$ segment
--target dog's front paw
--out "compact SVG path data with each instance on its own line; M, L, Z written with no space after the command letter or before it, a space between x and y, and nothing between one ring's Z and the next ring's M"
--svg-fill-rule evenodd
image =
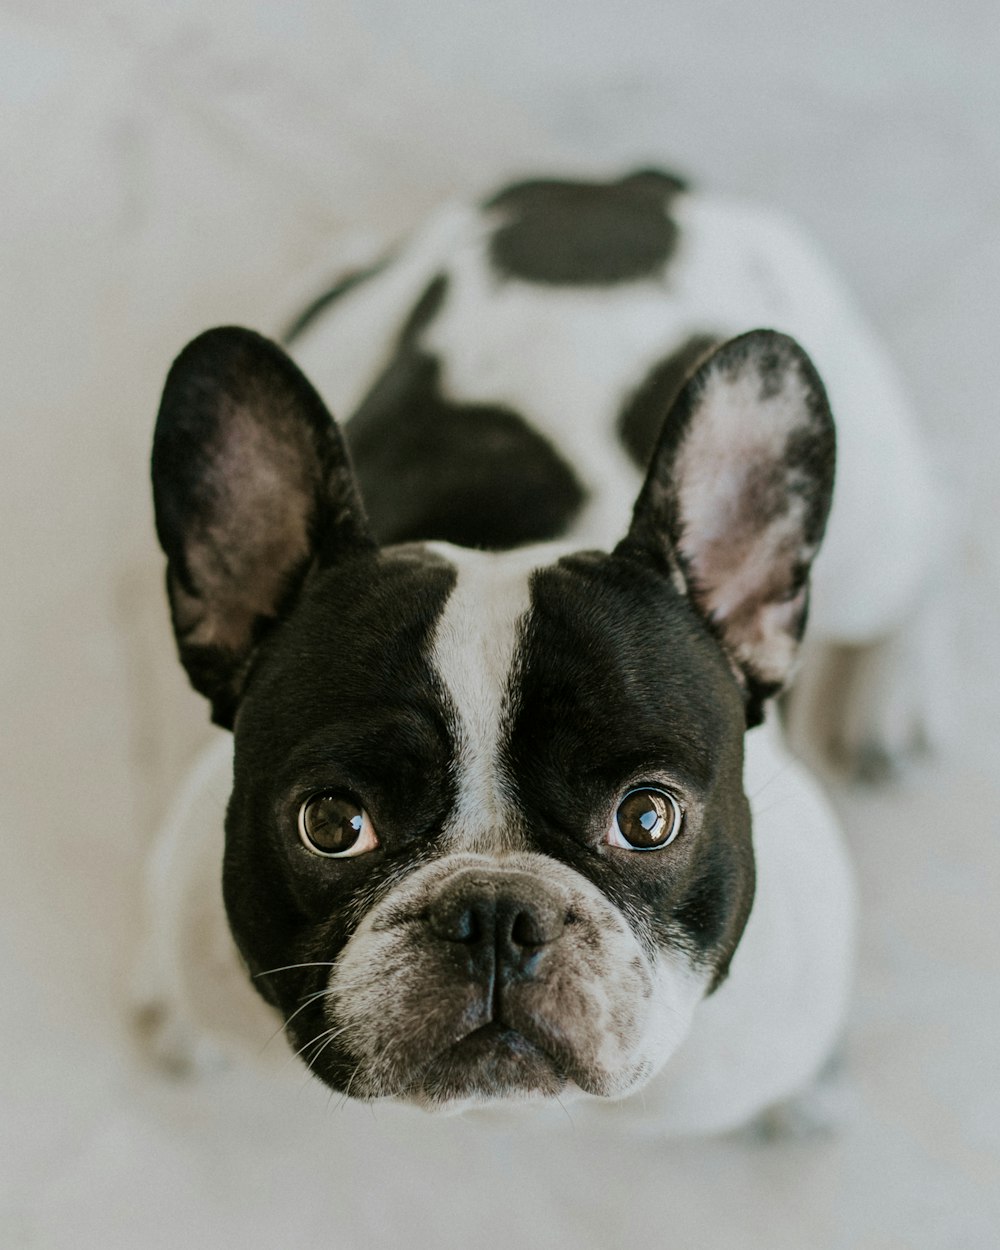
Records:
M181 1012L164 999L151 999L134 1005L131 1015L132 1032L139 1052L143 1059L163 1074L176 1079L194 1078L206 1075L228 1065L228 1057L201 1032L185 1020Z
M856 1120L858 1110L857 1093L842 1052L837 1050L813 1081L802 1090L763 1111L746 1128L745 1133L757 1141L773 1141L832 1136L845 1130Z

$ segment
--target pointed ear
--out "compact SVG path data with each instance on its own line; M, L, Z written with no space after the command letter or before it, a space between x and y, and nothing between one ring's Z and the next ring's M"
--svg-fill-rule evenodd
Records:
M168 559L168 591L180 656L193 685L211 701L214 721L230 728L252 653L270 624L289 610L311 566L373 547L342 437L317 393L288 356L274 343L246 329L225 327L206 332L189 344L175 360L166 381L154 436L152 472L157 534Z
M790 337L760 329L727 342L706 358L687 382L669 412L621 550L639 552L667 568L718 637L746 691L748 724L760 721L763 701L778 691L789 678L806 620L809 570L822 538L832 497L835 455L834 426L823 386L807 355Z

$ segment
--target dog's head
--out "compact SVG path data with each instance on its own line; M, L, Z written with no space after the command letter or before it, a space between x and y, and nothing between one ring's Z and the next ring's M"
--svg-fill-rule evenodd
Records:
M754 873L749 810L742 786L743 732L788 677L806 614L809 569L824 528L832 486L834 435L822 386L807 358L789 338L760 330L725 344L701 364L669 411L627 534L611 553L535 547L494 554L433 543L381 548L370 535L341 435L316 393L281 349L248 331L222 328L199 337L176 360L165 388L152 458L158 531L169 561L168 588L182 662L219 723L235 729L235 779L228 815L223 887L232 932L258 990L283 1013L291 1044L323 1081L358 1098L395 1097L437 1106L556 1094L567 1088L616 1097L640 1086L679 1046L698 1000L723 980L752 906Z

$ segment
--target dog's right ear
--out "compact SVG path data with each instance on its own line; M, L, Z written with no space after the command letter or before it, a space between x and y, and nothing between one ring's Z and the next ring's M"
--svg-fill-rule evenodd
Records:
M213 721L231 728L250 659L268 627L289 611L311 566L375 550L341 434L314 388L279 346L248 330L225 326L200 335L179 354L167 377L154 436L152 472L157 535L168 558L167 582L174 628L181 658L193 686L211 701Z
M744 691L748 727L761 721L764 701L778 692L791 677L807 614L810 569L822 539L832 499L836 445L835 428L823 384L808 356L794 340L772 330L756 330L728 341L702 360L669 409L634 511L630 532L617 550L651 560L674 578L721 644Z

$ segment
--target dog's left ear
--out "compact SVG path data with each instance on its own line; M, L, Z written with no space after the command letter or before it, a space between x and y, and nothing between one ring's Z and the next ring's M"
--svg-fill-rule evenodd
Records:
M634 512L630 531L618 551L644 554L671 572L720 641L745 688L748 725L760 722L764 700L777 692L789 679L807 615L809 570L822 538L832 498L835 455L835 431L823 384L806 354L792 339L772 331L758 330L726 342L700 364L670 409Z
M246 329L223 326L198 336L177 357L166 380L154 437L152 471L157 532L168 559L168 591L180 656L193 686L210 700L215 723L231 727L251 658L268 629L290 611L311 567L374 550L342 436L316 391L280 346Z

